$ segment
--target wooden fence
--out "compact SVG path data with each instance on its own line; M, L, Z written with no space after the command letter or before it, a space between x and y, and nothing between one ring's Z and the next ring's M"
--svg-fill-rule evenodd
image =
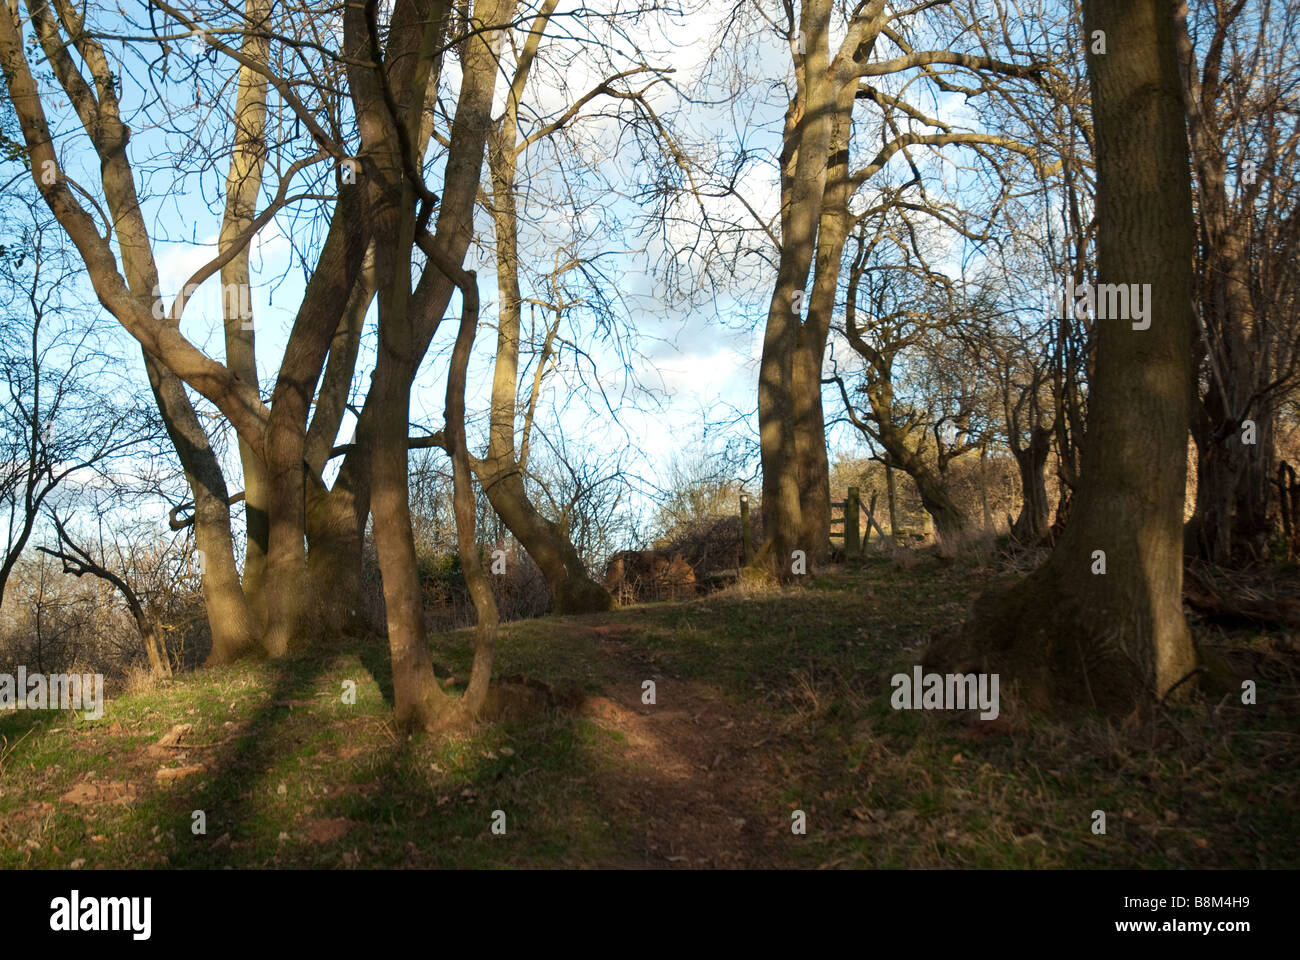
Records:
M845 553L851 555L863 553L871 532L875 531L879 542L896 542L900 544L925 539L924 535L907 530L899 530L892 536L885 533L876 516L878 493L874 490L869 504L862 504L859 487L848 487L846 500L831 501L831 539L840 541ZM747 566L753 557L752 527L750 517L750 499L748 494L740 494L741 543L741 567Z
M873 491L869 505L862 504L858 487L848 487L846 500L831 501L831 538L835 539L839 528L838 536L846 553L850 555L862 552L872 529L876 531L880 540L884 541L887 537L876 518L877 493ZM861 523L864 515L866 519L865 527ZM864 528L866 532L866 539L861 535Z

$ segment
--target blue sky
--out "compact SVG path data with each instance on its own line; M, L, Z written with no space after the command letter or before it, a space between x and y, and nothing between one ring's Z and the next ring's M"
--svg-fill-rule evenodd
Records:
M596 335L595 319L578 313L575 343L590 355L581 380L565 369L549 381L541 422L559 423L568 438L606 450L627 449L633 471L650 479L683 448L699 447L705 423L753 411L770 273L754 272L757 261L719 288L690 289L689 280L670 290L653 267L663 264L665 249L656 237L635 231L639 211L628 196L651 171L637 164L616 122L599 118L582 126L581 148L603 160L611 191L582 213L545 213L539 230L524 226L523 252L543 264L553 256L548 243L572 226L579 235L603 218L622 228L580 239L584 256L599 255L625 336L612 341ZM138 45L122 60L124 114L135 132L130 146L165 294L172 296L198 267L215 255L225 173L225 160L177 173L167 158L200 156L204 142L225 143L224 113L205 104L190 106L191 86L175 65L169 83L149 84L141 51L152 57L154 48ZM734 65L707 60L721 18L729 8L714 4L678 17L661 16L643 25L636 38L650 64L672 67L671 83L658 86L651 95L655 109L665 116L676 113L683 141L696 150L734 151L739 142L769 160L777 151L785 95L779 83L790 74L789 51L769 30L750 45L748 58ZM313 248L301 221L282 214L252 244L253 306L263 392L268 393L305 281L294 247ZM490 326L495 296L490 221L480 214L480 236L466 263L478 271L485 308L467 398L471 416L481 419L487 405L495 331ZM574 91L586 90L604 77L600 68L582 60L539 70L525 99L543 113L561 108ZM445 324L425 361L413 396L412 420L435 429L441 425L446 361L454 328ZM580 161L545 141L526 153L527 187L523 201L559 192ZM213 276L186 309L182 328L192 341L215 357L222 357L219 279ZM97 183L98 166L66 104L52 116L67 171L82 183ZM774 211L778 193L772 164L750 163L737 185L753 207L765 216ZM233 101L234 64L217 56L201 69L229 106ZM976 127L974 112L957 97L948 97L935 106L950 118ZM754 76L733 104L714 103L741 68ZM169 117L171 131L159 128L158 91L189 108ZM733 200L710 201L710 213L741 219L746 215ZM842 428L832 434L836 447L866 452L857 437ZM373 360L366 338L354 383L366 385ZM143 386L146 382L137 352L123 332L124 352ZM690 223L669 231L672 242L689 248ZM702 446L717 450L729 439L715 430ZM752 414L731 435L754 436ZM453 60L444 77L454 91L458 78ZM828 417L838 414L838 396L827 394ZM123 27L119 17L101 21L108 32ZM338 439L348 441L353 426L349 416ZM232 461L228 483L238 490L237 467ZM277 186L269 170L264 197ZM429 172L436 192L440 164ZM110 56L123 56L121 46L109 45ZM617 413L617 425L610 423L607 402Z

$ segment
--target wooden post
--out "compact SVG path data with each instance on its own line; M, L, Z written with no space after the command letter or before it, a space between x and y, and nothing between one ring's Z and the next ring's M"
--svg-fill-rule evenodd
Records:
M896 486L892 463L886 461L887 496L890 528L890 538L896 540L898 535Z
M753 555L751 524L749 512L749 495L741 493L740 498L740 514L742 533L742 566L749 566Z
M988 441L981 441L979 461L979 480L983 517L984 531L986 535L991 536L994 532L994 524L989 501L987 475L988 449Z
M846 556L858 554L860 547L859 527L860 517L859 487L848 487L844 508L844 536L843 543Z

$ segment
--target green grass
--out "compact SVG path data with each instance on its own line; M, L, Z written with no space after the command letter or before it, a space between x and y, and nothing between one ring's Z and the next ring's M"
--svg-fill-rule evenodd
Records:
M1006 705L999 721L889 708L889 675L909 669L931 634L957 628L979 590L1011 578L968 561L945 566L924 556L908 569L878 558L783 590L721 593L686 602L649 604L591 617L548 618L508 625L498 646L497 676L520 675L609 704L606 710L557 711L447 739L399 737L392 728L384 643L319 651L283 662L239 665L182 676L110 700L100 721L35 710L0 715L0 867L328 867L1066 867L1297 867L1297 672L1293 638L1256 631L1197 631L1199 640L1258 679L1259 705L1208 695L1144 725L1022 720ZM461 632L431 638L439 674L465 681L472 636ZM152 754L149 748L178 722L194 725L180 748ZM202 764L205 770L169 784L156 780L158 768ZM807 835L789 830L795 808L807 814ZM642 682L656 682L657 704L641 704ZM1092 833L1093 810L1106 811L1106 835ZM345 680L356 682L356 705L341 700ZM195 810L206 814L206 834L191 831ZM505 835L490 830L497 810L505 812Z

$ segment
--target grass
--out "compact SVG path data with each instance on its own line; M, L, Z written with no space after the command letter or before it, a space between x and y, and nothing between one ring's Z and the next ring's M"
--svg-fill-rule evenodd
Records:
M1016 576L969 560L946 565L924 556L907 567L882 559L812 577L798 587L644 605L589 617L547 618L508 625L499 644L497 676L520 675L582 697L583 708L541 713L446 740L400 737L393 731L385 646L322 649L284 662L239 665L177 677L110 700L100 721L35 710L0 715L0 867L327 867L842 867L1119 868L1300 866L1295 817L1298 678L1294 638L1278 633L1195 628L1202 647L1258 681L1259 704L1209 694L1145 724L1027 722L1017 717L1004 684L1002 718L982 723L968 714L893 711L888 677L909 670L932 633L957 628L978 591ZM470 663L470 634L464 631L431 638L439 673L463 682ZM154 746L176 724L192 724L175 747ZM162 783L156 771L202 765L185 777ZM795 810L806 814L807 834L790 832ZM1105 812L1106 833L1093 833L1094 811ZM645 680L654 681L655 704L642 703ZM344 682L355 682L355 705L343 702ZM195 833L195 811L202 811L207 832Z

